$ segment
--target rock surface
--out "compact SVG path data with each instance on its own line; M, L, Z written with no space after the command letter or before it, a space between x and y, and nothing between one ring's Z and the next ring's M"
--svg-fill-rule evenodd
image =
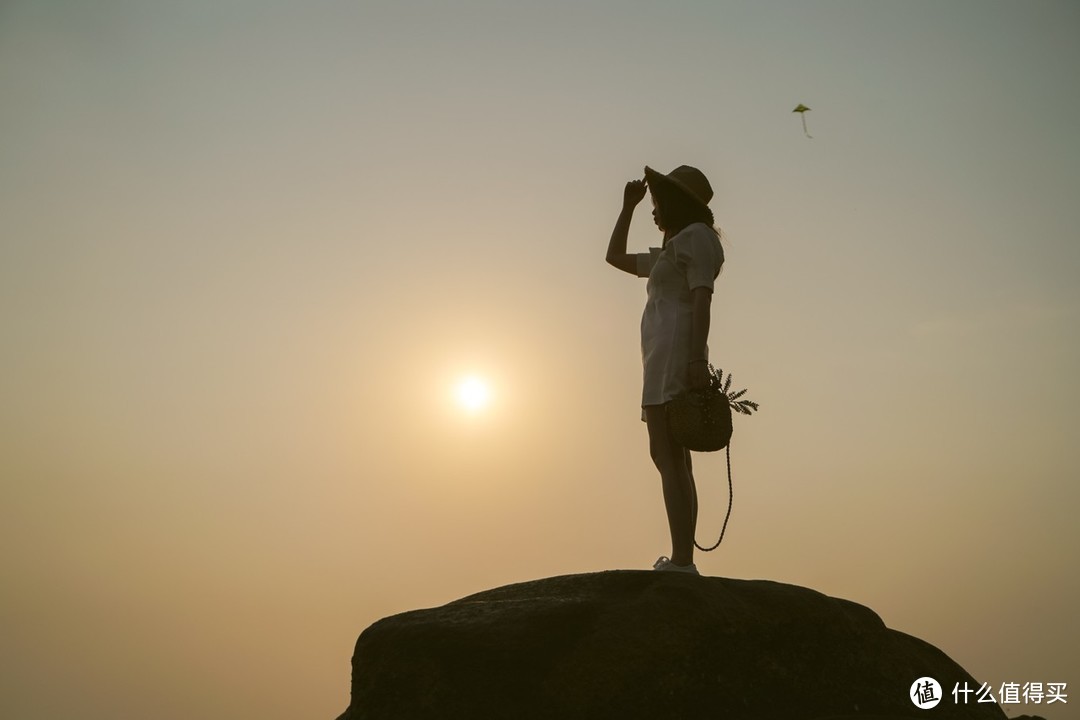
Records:
M377 621L359 636L353 658L351 705L342 718L357 720L467 718L471 720L547 720L664 718L726 720L789 718L952 718L1005 720L997 704L955 705L950 691L957 682L980 686L967 672L932 645L887 627L871 609L797 586L761 580L741 580L648 571L611 571L550 578L490 590L432 609L408 612ZM944 697L934 709L921 710L908 698L913 681L926 675L939 681Z

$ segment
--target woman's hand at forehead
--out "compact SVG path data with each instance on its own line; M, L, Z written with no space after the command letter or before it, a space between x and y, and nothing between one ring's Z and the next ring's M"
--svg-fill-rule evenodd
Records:
M633 208L642 201L647 190L646 182L644 179L627 181L624 191L624 208Z

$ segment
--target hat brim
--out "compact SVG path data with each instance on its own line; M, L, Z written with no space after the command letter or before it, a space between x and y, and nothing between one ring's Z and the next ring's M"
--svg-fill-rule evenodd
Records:
M646 181L650 188L663 184L678 190L695 203L704 207L708 208L708 203L704 202L698 195L681 182L655 170L648 166L645 166L644 170Z

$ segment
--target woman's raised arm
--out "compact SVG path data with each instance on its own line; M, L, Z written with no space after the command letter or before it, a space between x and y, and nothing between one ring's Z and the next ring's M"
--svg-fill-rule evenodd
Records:
M637 257L633 254L628 254L626 250L629 228L635 207L643 199L646 192L645 180L635 180L627 183L624 190L623 206L612 233L606 255L606 262L627 273L637 276Z

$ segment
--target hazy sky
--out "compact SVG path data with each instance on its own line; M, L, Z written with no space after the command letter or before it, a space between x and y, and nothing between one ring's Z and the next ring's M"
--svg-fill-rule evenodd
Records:
M1065 682L1080 704L1080 572L1076 563L1080 409L1080 6L1073 2L461 2L0 0L0 716L23 719L333 718L348 704L350 657L357 634L378 618L515 581L616 568L646 568L670 550L658 476L647 455L637 335L645 285L602 261L625 181L685 163L702 168L717 191L712 206L729 242L714 301L711 355L761 407L759 416L737 419L732 448L735 506L722 549L696 558L704 574L791 582L873 607L888 625L936 644L983 682ZM722 455L697 457L701 542L715 541L728 499ZM454 400L455 385L472 373L490 384L491 405L470 415ZM632 251L659 243L645 204L631 231ZM1072 704L1007 708L1061 720ZM793 108L806 103L809 140Z

